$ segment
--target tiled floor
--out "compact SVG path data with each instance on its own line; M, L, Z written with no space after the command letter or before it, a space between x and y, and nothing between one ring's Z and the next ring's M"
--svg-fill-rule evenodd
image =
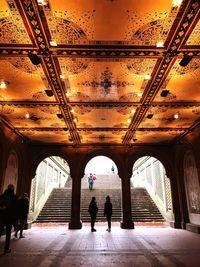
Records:
M100 223L96 225L97 232L91 233L89 225L83 225L82 230L68 230L67 225L54 225L34 226L30 229L24 232L26 238L22 239L17 239L13 236L11 242L12 251L8 254L0 254L0 266L9 267L13 266L22 267L49 267L70 266L74 267L81 266L95 267L102 266L111 267L120 266L126 267L137 266L181 266L200 267L200 235L183 230L175 229L160 225L155 226L149 225L144 226L140 225L135 225L135 229L131 230L120 229L118 222L114 224L110 233L106 231L106 224ZM4 236L0 241L0 250L3 251Z

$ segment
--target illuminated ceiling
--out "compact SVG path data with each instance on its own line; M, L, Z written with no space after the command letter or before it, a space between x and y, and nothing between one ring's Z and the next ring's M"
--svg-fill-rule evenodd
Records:
M78 0L74 1L56 0L43 1L29 0L0 0L0 119L27 142L34 143L50 143L79 146L88 145L112 145L125 146L151 144L167 144L174 143L179 140L200 123L200 4L198 0L183 0L179 5L171 0L139 0ZM178 63L190 56L186 66L182 66ZM34 65L30 59L33 55L33 62L39 60L39 65Z

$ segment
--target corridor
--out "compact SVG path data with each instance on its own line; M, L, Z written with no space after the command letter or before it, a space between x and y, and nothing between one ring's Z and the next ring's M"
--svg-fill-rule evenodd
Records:
M107 232L105 223L96 223L97 232L91 234L89 224L84 224L82 230L68 230L68 224L55 224L35 225L30 229L24 231L25 238L21 239L16 239L12 234L11 247L12 251L8 254L2 255L4 238L3 236L0 241L0 266L11 267L15 266L26 267L50 267L71 266L76 267L80 266L97 267L114 267L121 266L125 267L164 266L182 266L195 267L199 266L200 258L200 235L184 230L170 228L168 225L135 225L135 229L131 230L124 230L119 227L119 223L113 223L112 229L111 233Z

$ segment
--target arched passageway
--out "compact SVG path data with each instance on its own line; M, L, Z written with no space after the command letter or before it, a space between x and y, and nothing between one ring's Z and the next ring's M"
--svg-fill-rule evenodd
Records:
M133 173L131 178L132 196L131 200L132 202L132 216L134 221L152 222L173 221L173 212L171 190L171 186L170 179L167 177L165 168L161 162L157 158L148 156L143 156L137 160L134 164L133 169ZM137 212L140 210L140 213Z
M71 183L70 171L69 166L65 159L58 156L51 156L42 160L37 167L35 176L32 180L31 186L30 205L30 216L31 221L46 222L56 221L60 219L59 217L61 210L66 211L67 202L71 202ZM68 208L66 216L68 216L68 221L69 221L71 209L68 204Z
M113 206L113 210L112 221L121 221L121 180L118 175L118 170L117 166L113 160L109 157L100 155L92 158L86 165L84 173L84 177L82 178L81 187L81 220L84 222L90 221L90 219L88 211L88 207L92 197L95 196L97 201L97 203L99 210L97 216L97 221L105 221L104 212L103 212L106 196L110 196ZM93 178L92 189L89 189L89 177L92 173Z

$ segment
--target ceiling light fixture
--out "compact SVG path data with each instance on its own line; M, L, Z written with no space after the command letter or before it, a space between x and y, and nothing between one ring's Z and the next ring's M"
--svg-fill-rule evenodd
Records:
M182 2L182 0L173 0L172 2L173 6L180 6Z
M6 89L9 83L8 81L0 81L0 89Z
M29 119L30 118L30 114L28 113L26 113L25 116L26 119Z
M144 77L145 80L150 80L151 79L151 75L150 74L146 74Z
M190 56L186 55L187 56L184 56L182 60L179 62L179 65L184 67L187 66L192 59L194 57Z
M178 119L179 118L179 114L177 113L175 114L174 115L174 119Z
M133 114L137 111L134 109L132 109L131 112Z
M47 5L47 1L43 0L37 0L39 6L43 6Z
M53 95L53 91L51 90L45 90L45 92L48 97L52 97Z
M60 73L60 78L63 79L65 79L65 76L61 74Z
M57 117L60 119L64 118L63 117L63 115L61 114L57 114Z
M153 116L153 114L148 114L147 117L149 119L151 119Z
M131 121L130 117L127 121L129 124Z
M156 45L156 47L160 48L164 47L164 41L158 41Z
M161 94L160 95L161 97L165 97L169 94L169 90L162 90Z
M75 112L74 109L71 109L70 112L73 113Z
M33 54L29 53L28 56L30 60L33 65L39 65L41 62L39 57L35 54Z
M54 47L58 46L57 45L57 42L54 40L50 40L50 45Z
M138 98L139 97L142 97L142 93L137 93Z

